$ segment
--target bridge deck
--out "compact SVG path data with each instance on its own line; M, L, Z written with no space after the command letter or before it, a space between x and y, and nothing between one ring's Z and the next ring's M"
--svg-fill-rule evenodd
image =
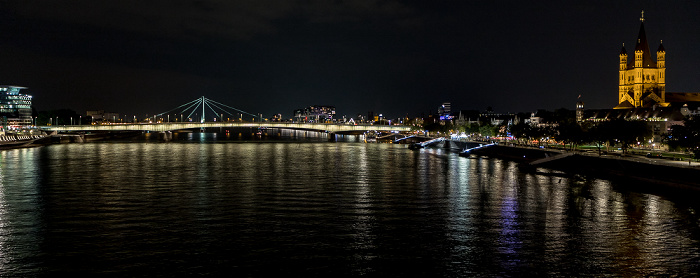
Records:
M125 124L97 125L78 125L52 126L42 127L42 130L63 132L74 131L169 131L185 129L214 128L239 128L243 127L258 128L273 128L320 131L336 133L342 132L365 131L373 130L374 131L388 131L407 132L411 130L411 126L387 125L357 125L335 124L305 123L271 123L267 122L255 123L233 122L210 122L200 123L189 122L185 123Z

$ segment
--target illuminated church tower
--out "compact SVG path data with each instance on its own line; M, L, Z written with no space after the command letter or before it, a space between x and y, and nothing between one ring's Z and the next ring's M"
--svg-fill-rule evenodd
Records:
M649 48L644 27L644 12L643 10L640 18L641 24L634 52L634 58L628 62L628 55L623 43L619 56L619 102L615 109L623 109L645 107L649 107L655 105L665 107L669 106L665 99L665 51L663 45L660 44L656 54L657 62L653 61L651 55Z

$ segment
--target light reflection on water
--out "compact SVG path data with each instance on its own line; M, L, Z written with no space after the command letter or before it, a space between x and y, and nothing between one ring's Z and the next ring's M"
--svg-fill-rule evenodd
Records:
M22 276L51 275L70 273L133 276L191 274L242 274L256 276L272 274L343 275L517 276L532 275L552 276L611 275L620 276L691 275L698 272L700 263L700 223L693 207L661 196L616 189L616 184L606 180L566 176L552 170L522 171L516 163L492 158L464 158L439 149L409 150L400 145L347 143L211 143L190 132L191 141L164 143L100 143L70 144L0 152L0 273L13 273Z

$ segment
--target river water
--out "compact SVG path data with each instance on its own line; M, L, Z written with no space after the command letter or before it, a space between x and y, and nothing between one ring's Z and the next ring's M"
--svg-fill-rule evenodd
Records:
M693 198L679 198L634 191L629 185L588 177L566 177L544 168L536 172L521 171L516 163L494 158L466 158L438 149L409 150L403 145L313 140L231 142L211 139L212 135L195 133L166 144L153 140L53 145L45 147L0 151L0 277L76 275L133 277L213 275L261 276L282 275L331 276L452 277L535 276L697 276L700 271L700 218Z

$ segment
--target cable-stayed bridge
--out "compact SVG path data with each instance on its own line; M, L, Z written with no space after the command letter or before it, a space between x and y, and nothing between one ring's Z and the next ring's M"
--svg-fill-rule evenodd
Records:
M44 130L59 132L74 132L78 131L95 132L142 131L164 132L188 129L223 128L273 128L315 131L333 133L354 133L368 131L393 132L407 132L411 130L410 126L394 125L383 125L332 123L308 123L286 122L264 122L261 114L253 114L204 97L201 97L162 113L156 114L149 118L147 122L135 123L104 123L88 125L65 125L40 127ZM244 116L252 116L253 123L243 121ZM170 114L175 121L171 122Z
M61 132L82 131L150 131L161 132L188 129L217 128L244 128L248 127L253 128L277 128L286 129L305 130L336 133L349 133L367 131L408 132L412 129L408 126L392 125L357 125L334 123L296 123L274 122L206 122L202 123L198 122L173 122L169 123L148 123L120 124L80 125L68 125L40 127L44 130Z

